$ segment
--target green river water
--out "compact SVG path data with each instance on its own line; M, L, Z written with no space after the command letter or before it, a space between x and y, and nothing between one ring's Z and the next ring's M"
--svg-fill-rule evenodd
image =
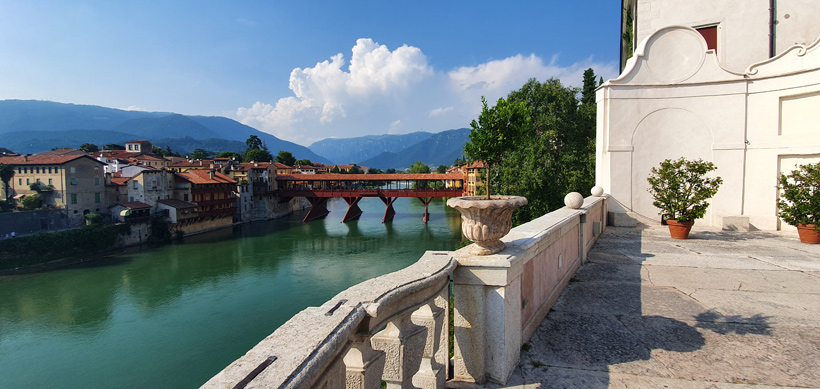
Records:
M302 224L303 213L275 220L244 225L186 238L184 243L146 249L129 249L118 255L44 273L0 277L0 388L183 388L198 387L306 306L318 306L340 291L361 281L404 268L418 259L425 250L455 250L461 238L459 212L445 207L441 198L430 203L431 222L422 223L423 206L418 200L402 198L394 204L397 213L392 223L381 224L384 206L377 198L366 198L359 203L364 213L359 221L340 223L347 206L340 198L329 202L330 215L325 219Z

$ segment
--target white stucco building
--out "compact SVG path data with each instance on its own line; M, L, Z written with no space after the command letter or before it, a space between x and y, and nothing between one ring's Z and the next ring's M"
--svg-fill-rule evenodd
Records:
M777 218L777 178L780 173L790 171L798 164L820 161L820 40L820 4L813 0L726 0L720 1L624 0L624 10L632 12L632 18L624 17L624 37L635 36L634 55L626 61L620 77L608 81L598 89L597 156L596 180L612 197L612 220L619 224L628 224L641 216L659 221L658 210L653 206L646 179L651 168L668 158L701 158L715 163L724 182L701 223L728 228L773 230L790 227ZM621 52L628 56L630 42L624 42Z

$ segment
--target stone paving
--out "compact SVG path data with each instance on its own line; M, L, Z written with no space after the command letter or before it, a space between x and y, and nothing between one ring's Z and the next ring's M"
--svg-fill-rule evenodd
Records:
M799 244L796 232L725 232L696 226L688 240L671 240L665 226L640 226L636 228L608 228L590 253L587 263L582 266L530 341L522 347L520 364L505 387L580 388L667 388L820 387L820 245Z

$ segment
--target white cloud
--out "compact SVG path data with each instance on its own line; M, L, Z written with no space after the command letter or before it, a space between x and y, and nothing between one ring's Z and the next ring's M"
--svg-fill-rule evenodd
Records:
M428 114L429 117L434 117L441 116L453 111L455 109L451 106L447 106L449 107L441 107L431 110Z
M591 67L605 79L617 76L615 64L595 63L592 58L564 67L557 64L558 57L554 56L548 64L534 54L528 56L518 55L469 67L459 67L448 72L433 70L420 48L404 45L393 50L370 39L359 39L351 50L350 63L346 65L345 56L340 53L311 67L294 69L290 75L289 86L294 95L280 99L274 104L257 102L250 107L237 109L236 116L242 123L259 128L283 139L306 145L318 140L331 137L351 137L372 134L395 133L423 130L435 132L453 128L465 127L480 112L482 95L493 101L520 87L531 77L543 81L552 77L558 78L566 85L581 86L583 70Z

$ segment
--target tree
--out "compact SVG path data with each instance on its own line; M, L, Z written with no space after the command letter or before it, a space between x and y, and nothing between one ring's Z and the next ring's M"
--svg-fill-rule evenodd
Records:
M245 153L243 161L246 162L255 162L270 161L273 159L270 153L266 150L261 149L249 148Z
M464 147L464 152L474 160L481 160L485 162L487 176L486 180L487 194L487 200L491 195L490 178L492 174L492 167L502 163L512 150L515 140L526 131L530 124L530 119L528 107L526 101L509 102L503 98L499 99L494 107L488 108L486 100L482 96L482 111L478 119L471 122L471 131L469 135L470 140Z
M238 153L230 151L224 151L226 152L221 152L215 155L215 158L231 158L240 161L242 160L242 156Z
M84 143L78 148L81 150L87 153L93 153L99 151L99 150L98 146L90 143Z
M258 136L254 135L250 135L246 142L248 149L254 149L261 150L263 145L261 140Z
M362 170L357 166L353 165L355 166L351 166L348 171L349 174L362 174Z
M304 166L313 166L313 163L308 159L300 159L295 161L295 165Z
M198 149L193 150L190 155L190 158L196 160L204 159L208 159L208 157L212 154L208 151L200 148L196 148Z
M13 177L14 177L15 173L14 169L12 165L0 163L0 179L4 186L6 197L8 201L10 193L9 184Z
M296 162L296 158L293 156L291 152L282 150L284 151L280 151L276 157L276 162L278 162L289 166L293 166Z
M117 144L105 144L107 145L103 145L103 150L125 150L125 146Z
M513 216L513 222L518 225L563 206L563 198L569 192L575 191L585 193L594 185L595 157L595 120L596 108L594 98L583 100L583 89L565 87L556 79L549 79L542 83L532 78L519 89L509 93L506 99L509 104L522 102L526 104L531 124L522 127L504 160L513 162L501 165L490 174L490 192L502 192L527 197L529 206L518 209ZM587 73L587 79L595 80L591 75ZM594 87L585 89L594 93Z
M371 167L370 169L369 167L367 173L370 174L382 174L382 171L380 169L374 168Z
M388 174L396 174L396 169L392 168L387 168L389 169L386 169L385 173Z
M33 210L41 207L41 201L39 195L35 194L24 197L21 201L22 206L26 210Z
M338 165L334 165L330 170L330 173L341 173L341 171Z
M408 171L412 174L423 174L430 173L431 171L430 167L426 164L419 161L415 161L410 167L410 171Z
M436 170L437 170L437 173L442 174L446 173L448 167L444 165L439 165Z

